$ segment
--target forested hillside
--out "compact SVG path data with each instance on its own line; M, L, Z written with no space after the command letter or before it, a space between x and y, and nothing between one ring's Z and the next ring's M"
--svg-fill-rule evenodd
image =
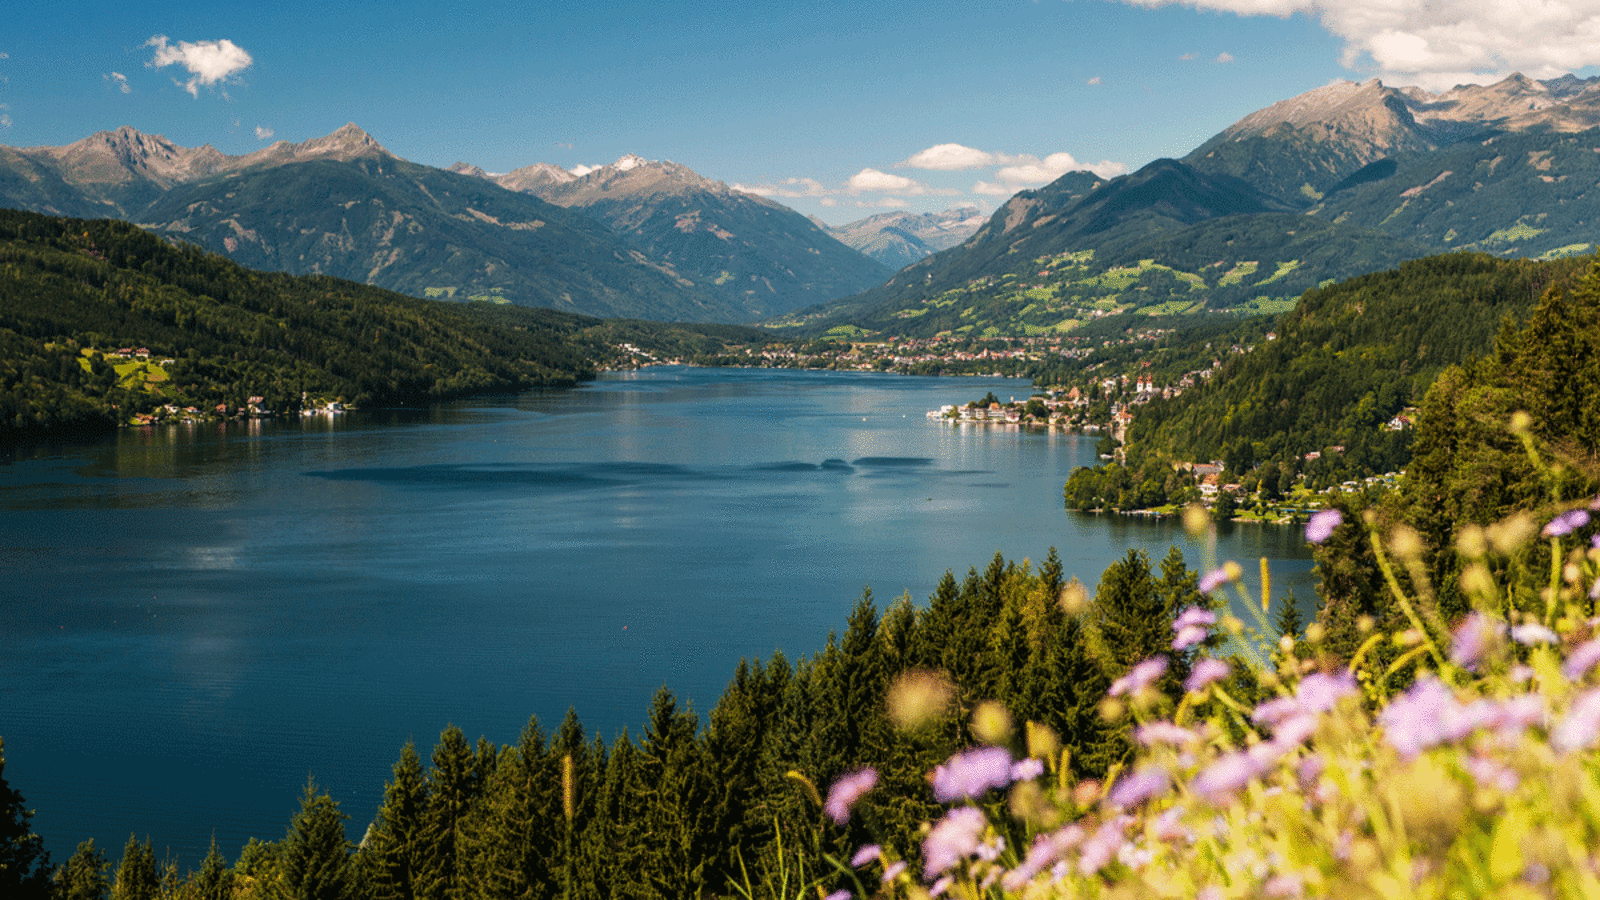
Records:
M597 365L613 360L615 343L628 339L647 346L708 351L734 341L760 339L754 330L723 327L699 332L640 323L610 323L566 313L427 301L328 277L300 277L254 272L187 244L175 246L124 222L55 219L12 210L0 215L0 436L93 433L128 421L135 415L169 405L210 412L220 404L235 412L260 396L259 409L297 411L308 396L367 406L424 403L475 392L569 383L592 376ZM120 350L146 351L128 359L115 355Z
M1413 431L1396 417L1417 403L1443 369L1489 351L1496 333L1508 322L1520 321L1548 287L1570 283L1590 264L1585 260L1550 261L1504 260L1481 254L1455 254L1408 262L1395 269L1307 292L1297 307L1274 324L1275 339L1259 341L1250 352L1228 359L1207 382L1170 400L1155 400L1138 408L1127 436L1127 479L1132 484L1170 480L1170 463L1222 461L1235 479L1251 474L1272 492L1285 494L1300 474L1318 474L1317 484L1402 469L1409 459ZM1083 502L1093 505L1113 497L1080 484ZM1163 501L1142 490L1131 502Z

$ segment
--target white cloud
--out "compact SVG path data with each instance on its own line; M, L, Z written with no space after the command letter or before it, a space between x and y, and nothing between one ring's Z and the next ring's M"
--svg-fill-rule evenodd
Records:
M1178 58L1182 61L1190 61L1196 59L1196 55L1192 52L1188 52L1183 54Z
M260 140L266 140L272 138L275 133L273 129L262 125L255 126L255 135Z
M846 189L851 193L874 192L902 194L919 194L927 192L926 186L912 179L871 168L864 168L846 182Z
M895 163L893 167L905 167L941 171L956 171L993 166L1006 161L995 154L953 143L945 143L928 148L917 153L905 160Z
M127 78L124 74L113 71L103 76L103 79L109 84L113 84L122 94L130 94L132 90Z
M1340 62L1347 68L1369 71L1394 84L1416 84L1436 91L1459 83L1491 83L1516 70L1535 78L1548 78L1600 63L1600 0L1453 0L1447 3L1422 0L1164 0L1122 0L1145 8L1175 5L1247 15L1289 16L1299 12L1316 18L1325 29L1346 43Z
M1221 52L1216 59L1216 62L1224 64L1234 61L1234 57L1228 52Z
M249 53L228 39L171 44L165 35L155 35L144 44L155 49L154 56L147 66L161 68L171 65L180 65L190 73L190 79L180 85L196 98L200 86L211 86L223 83L249 67L254 62Z
M568 171L575 176L581 177L602 167L584 164L579 164Z
M1087 84L1092 86L1096 86L1102 84L1102 78L1098 75L1087 80Z

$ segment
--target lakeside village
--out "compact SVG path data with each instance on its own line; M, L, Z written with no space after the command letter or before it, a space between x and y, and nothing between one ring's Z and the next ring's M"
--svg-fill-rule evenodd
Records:
M1101 460L1119 465L1125 463L1124 450L1127 432L1135 417L1134 409L1159 397L1169 399L1212 377L1218 365L1186 373L1174 385L1158 386L1152 377L1119 375L1099 380L1087 392L1078 387L1040 391L1020 402L1014 397L1003 403L992 393L963 405L946 405L926 413L929 419L964 426L1007 426L1017 428L1055 428L1102 436L1098 449ZM1394 488L1404 472L1391 472L1329 484L1319 489L1303 472L1296 474L1291 484L1269 484L1255 475L1237 480L1222 460L1173 462L1178 483L1162 505L1137 509L1083 508L1087 511L1154 517L1177 515L1190 504L1202 504L1218 521L1301 524L1341 493L1373 494ZM1304 453L1300 461L1309 467L1345 452L1342 444ZM1385 430L1397 431L1411 428L1416 410L1409 409L1384 423Z
M93 372L97 366L109 365L116 373L119 387L161 394L163 385L171 380L168 371L177 361L171 358L153 358L150 349L141 347L102 351L91 348L80 349L79 364L87 371ZM255 419L272 417L281 413L268 407L265 396L252 395L235 405L223 403L209 409L166 403L146 413L133 414L125 424L133 426L194 423L231 419ZM303 392L298 416L339 416L351 408L338 399L313 398Z

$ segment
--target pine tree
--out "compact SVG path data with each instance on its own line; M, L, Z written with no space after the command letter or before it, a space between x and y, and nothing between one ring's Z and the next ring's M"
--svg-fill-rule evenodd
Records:
M112 889L112 900L157 900L160 895L160 880L157 872L153 849L148 840L142 844L131 834L124 851L124 855L118 867Z
M187 900L228 900L233 896L232 883L232 874L229 870L225 859L219 851L213 834L208 854L203 860L199 870L191 873L184 888L183 897Z
M302 795L300 809L293 818L279 852L280 889L285 900L346 900L354 895L350 852L351 848L344 831L344 822L348 817L341 812L337 803L326 793L318 793L314 781L309 779Z
M460 729L452 724L446 728L432 754L428 778L429 796L425 842L433 848L428 868L418 873L416 895L427 900L453 900L457 895L459 845L463 823L480 798L482 789L481 772L491 764L476 754Z
M44 849L42 838L32 832L30 822L34 812L26 808L22 794L10 786L4 777L4 741L0 738L0 896L29 900L46 897L50 894L51 870L48 852Z
M110 865L103 852L94 846L94 841L90 839L80 843L66 863L54 872L53 883L54 887L53 896L59 900L104 900L110 894L111 884L108 876ZM20 893L13 895L8 892L6 896L28 896ZM36 896L51 896L49 893Z
M421 760L413 742L407 741L393 769L393 780L386 786L384 800L361 852L367 862L372 900L413 900L417 895L420 875L433 867L434 846L428 842L426 817L429 806L429 789Z
M537 898L554 896L557 889L557 829L560 818L560 768L547 753L545 737L536 717L531 717L521 733L518 745L504 751L478 803L464 824L460 849L460 894L465 898Z

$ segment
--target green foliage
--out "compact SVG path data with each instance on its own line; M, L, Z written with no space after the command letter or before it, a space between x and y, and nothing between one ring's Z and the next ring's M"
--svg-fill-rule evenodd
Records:
M729 327L692 328L636 322L607 323L553 311L426 301L327 277L300 277L252 272L188 245L174 247L124 222L65 220L0 209L0 440L40 434L79 434L105 430L166 403L210 413L220 404L235 414L255 395L269 411L297 411L305 398L337 398L360 406L426 403L477 392L571 383L593 375L597 364L615 362L624 341L659 358L715 352L731 344L759 341L759 332ZM113 363L106 355L123 348L145 348L168 363Z
M0 893L26 900L45 897L49 890L51 871L48 852L44 849L42 838L32 832L30 822L33 812L27 809L22 795L4 779L4 741L0 738Z
M309 779L302 795L300 809L293 818L277 855L278 882L276 896L288 900L349 900L356 892L351 863L351 847L344 834L344 821L348 818L326 793L319 794L313 781Z
M94 846L94 841L90 839L80 843L66 863L55 871L53 878L53 894L38 893L33 896L52 896L58 900L105 900L111 889L111 882L108 876L110 865L103 852Z
M111 900L158 900L162 891L153 850L148 839L142 843L130 834L120 865L117 869L111 892Z
M1252 351L1229 358L1211 379L1171 400L1156 400L1140 408L1128 433L1128 473L1108 468L1091 473L1075 472L1066 489L1070 508L1137 508L1171 502L1176 484L1160 470L1167 462L1223 459L1237 477L1253 470L1281 494L1302 474L1313 490L1405 467L1413 431L1386 427L1394 416L1417 403L1439 372L1485 351L1503 322L1524 316L1533 299L1548 286L1569 283L1582 268L1578 261L1547 263L1459 254L1409 262L1397 268L1306 293L1297 309L1275 324L1276 340L1256 342Z

